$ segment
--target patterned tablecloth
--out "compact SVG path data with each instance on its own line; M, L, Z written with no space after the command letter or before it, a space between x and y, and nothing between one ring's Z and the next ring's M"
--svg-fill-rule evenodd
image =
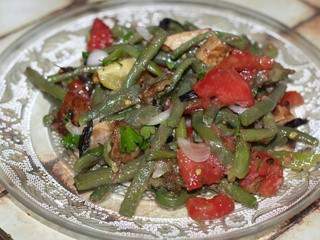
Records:
M18 0L0 0L0 51L4 50L12 41L16 39L37 23L40 22L48 16L69 10L73 8L87 4L91 0L30 0L26 1ZM227 0L229 1L252 9L263 13L280 21L292 29L292 31L297 31L313 43L320 48L320 0ZM56 226L27 209L3 191L0 185L0 228L12 236L13 239L34 240L32 239L55 240L87 239L74 233ZM320 206L320 201L318 200L302 212L291 219L279 225L253 236L247 237L244 239L255 239L266 240L278 238L282 240L293 239L305 239L312 240L320 239L320 227L319 229L320 216L319 212ZM2 239L2 233L0 230L0 239Z

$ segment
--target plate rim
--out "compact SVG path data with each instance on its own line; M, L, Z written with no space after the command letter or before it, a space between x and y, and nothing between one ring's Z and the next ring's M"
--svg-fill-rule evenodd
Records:
M220 0L212 2L209 0L165 0L159 1L155 0L151 1L145 0L132 0L129 2L125 0L110 0L103 2L95 2L87 4L84 6L78 6L70 11L51 15L47 17L43 20L24 33L17 39L10 44L0 55L0 62L4 62L10 56L13 51L23 45L25 41L30 41L34 33L40 32L44 29L56 24L71 16L75 17L86 12L99 12L99 7L107 8L111 7L128 5L149 4L155 3L158 4L198 4L203 6L218 7L238 13L254 19L268 26L275 26L288 34L304 48L308 50L308 57L313 61L320 61L320 49L300 34L285 25L279 21L262 13L256 11L236 4ZM53 214L35 203L24 199L25 193L16 190L14 185L9 182L4 177L3 171L0 167L0 183L4 185L8 192L20 203L26 207L31 211L44 218L57 226L67 229L86 236L97 237L103 239L118 239L118 237L124 235L111 232L106 233L101 230L86 226L81 226L77 224ZM239 238L262 231L268 228L292 217L300 212L314 202L318 198L320 198L320 189L307 195L296 204L292 206L282 213L277 216L246 228L237 230L226 235L219 235L214 239L230 239L235 237ZM4 69L4 64L0 64L0 70ZM130 237L133 239L139 239L139 237ZM209 236L202 239L212 238ZM66 234L63 230L62 234Z

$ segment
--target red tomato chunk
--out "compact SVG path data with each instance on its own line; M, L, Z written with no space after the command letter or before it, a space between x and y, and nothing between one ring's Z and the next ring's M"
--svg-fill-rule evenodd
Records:
M90 52L94 50L95 49L102 49L107 47L111 45L113 41L112 37L112 33L109 27L100 19L96 18L93 23L92 29L91 29L88 42L87 45L87 50Z
M219 160L215 156L211 154L208 160L201 162L194 162L183 153L180 148L177 152L178 163L179 169L180 174L188 191L194 190L200 188L204 185L210 185L214 183L219 183L225 172L223 167Z
M234 201L229 197L223 194L219 194L219 195L213 197L213 198L209 199L198 197L188 199L186 205L188 213L189 216L193 219L198 221L205 220L209 220L219 218L231 213L234 209Z

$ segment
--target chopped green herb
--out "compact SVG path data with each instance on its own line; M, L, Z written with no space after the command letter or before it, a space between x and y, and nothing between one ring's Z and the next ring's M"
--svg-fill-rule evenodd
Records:
M79 143L80 136L78 135L68 134L64 136L61 142L62 142L62 143L66 149L72 150L76 148L77 148L77 147Z
M120 134L121 140L120 145L120 149L122 153L129 153L134 151L143 144L143 137L134 129L128 126L124 126L120 128Z

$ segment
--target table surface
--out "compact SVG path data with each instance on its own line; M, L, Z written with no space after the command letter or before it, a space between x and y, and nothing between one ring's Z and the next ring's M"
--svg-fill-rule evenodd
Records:
M0 52L6 48L9 44L23 34L33 26L48 16L57 14L88 3L93 1L89 0L30 0L26 1L20 0L0 0ZM297 31L314 44L320 48L320 0L226 0L263 13L280 21L292 29L292 31ZM9 234L16 240L29 240L38 239L40 235L42 240L46 240L57 239L61 240L84 239L88 239L53 224L39 216L33 213L7 194L7 195L0 197L0 228ZM320 220L319 208L320 210L320 201L318 200L302 212L287 221L266 230L253 236L245 237L246 240L250 239L269 240L274 239L289 240L305 239L312 240L319 239L320 231L318 223Z

